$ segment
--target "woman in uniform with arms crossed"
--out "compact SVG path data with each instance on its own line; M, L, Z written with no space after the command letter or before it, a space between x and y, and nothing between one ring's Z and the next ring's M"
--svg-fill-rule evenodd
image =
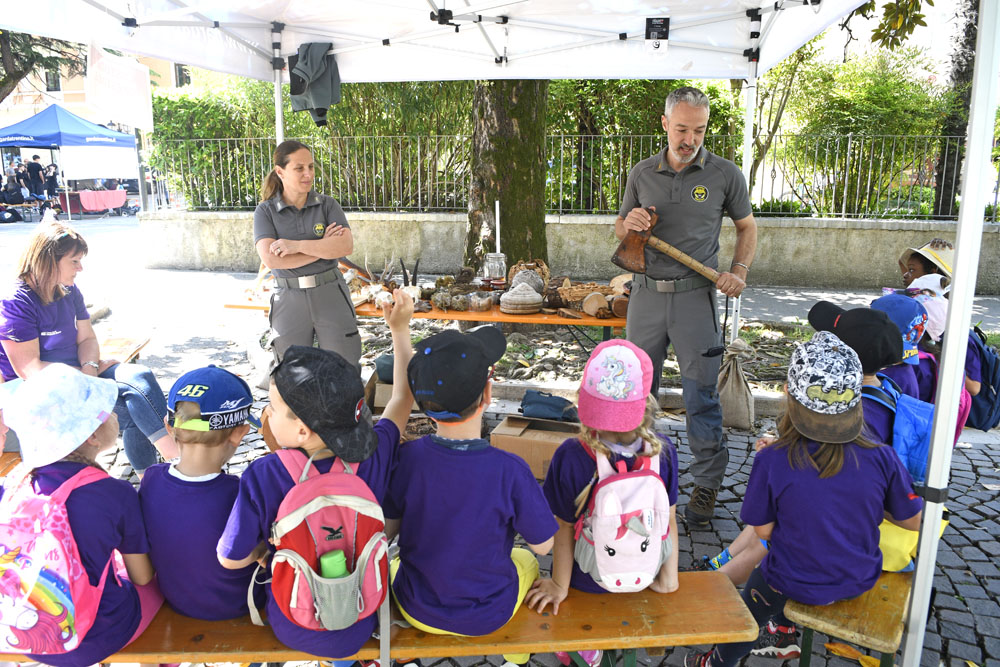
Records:
M321 348L337 352L355 366L359 366L361 343L349 290L338 267L338 260L353 252L353 237L342 208L334 198L313 192L314 164L311 149L299 142L291 140L280 143L274 154L274 167L264 180L261 201L254 213L254 232L255 246L263 264L273 271L276 287L271 299L270 320L276 336L272 346L278 361L290 345L312 346L315 333Z

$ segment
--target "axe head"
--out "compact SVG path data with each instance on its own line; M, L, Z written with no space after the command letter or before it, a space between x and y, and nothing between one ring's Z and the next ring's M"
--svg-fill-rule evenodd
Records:
M651 226L643 232L637 232L631 229L622 240L611 258L612 263L628 272L645 274L646 270L645 248L650 237L653 228L659 220L654 210L647 209L651 217Z

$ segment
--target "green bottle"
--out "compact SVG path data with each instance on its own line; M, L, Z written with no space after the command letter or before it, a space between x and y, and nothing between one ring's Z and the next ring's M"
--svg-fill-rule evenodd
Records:
M327 578L341 578L348 575L345 555L343 550L337 549L328 552L320 556L320 572L322 577Z

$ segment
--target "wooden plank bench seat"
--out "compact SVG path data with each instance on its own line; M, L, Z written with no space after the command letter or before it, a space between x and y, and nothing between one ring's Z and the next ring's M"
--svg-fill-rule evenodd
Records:
M561 605L559 615L541 614L522 606L509 623L490 635L475 637L433 635L411 628L392 628L390 650L392 657L415 658L497 655L507 653L547 653L555 650L630 649L634 661L634 649L747 641L757 638L758 627L728 578L719 572L680 572L680 590L666 596L650 591L628 594L590 594L573 591ZM164 605L147 630L135 642L103 662L156 663L181 662L277 662L313 660L317 657L284 647L267 627L254 626L246 616L237 620L208 622L181 616ZM371 660L379 657L379 641L371 638L353 658ZM17 656L0 656L0 660L14 660Z
M891 667L896 652L901 642L912 583L912 573L889 573L883 572L872 589L859 597L822 606L814 606L792 601L786 603L785 612L786 618L803 627L800 667L809 667L814 630L878 652L881 656L881 667Z

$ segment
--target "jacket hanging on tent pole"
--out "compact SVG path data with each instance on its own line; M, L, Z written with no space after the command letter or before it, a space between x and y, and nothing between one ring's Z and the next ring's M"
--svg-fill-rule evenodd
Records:
M303 43L298 50L298 54L289 57L290 85L292 111L308 110L316 126L325 126L327 122L326 117L329 107L340 102L341 98L339 69L334 56L327 53L332 48L332 43Z

